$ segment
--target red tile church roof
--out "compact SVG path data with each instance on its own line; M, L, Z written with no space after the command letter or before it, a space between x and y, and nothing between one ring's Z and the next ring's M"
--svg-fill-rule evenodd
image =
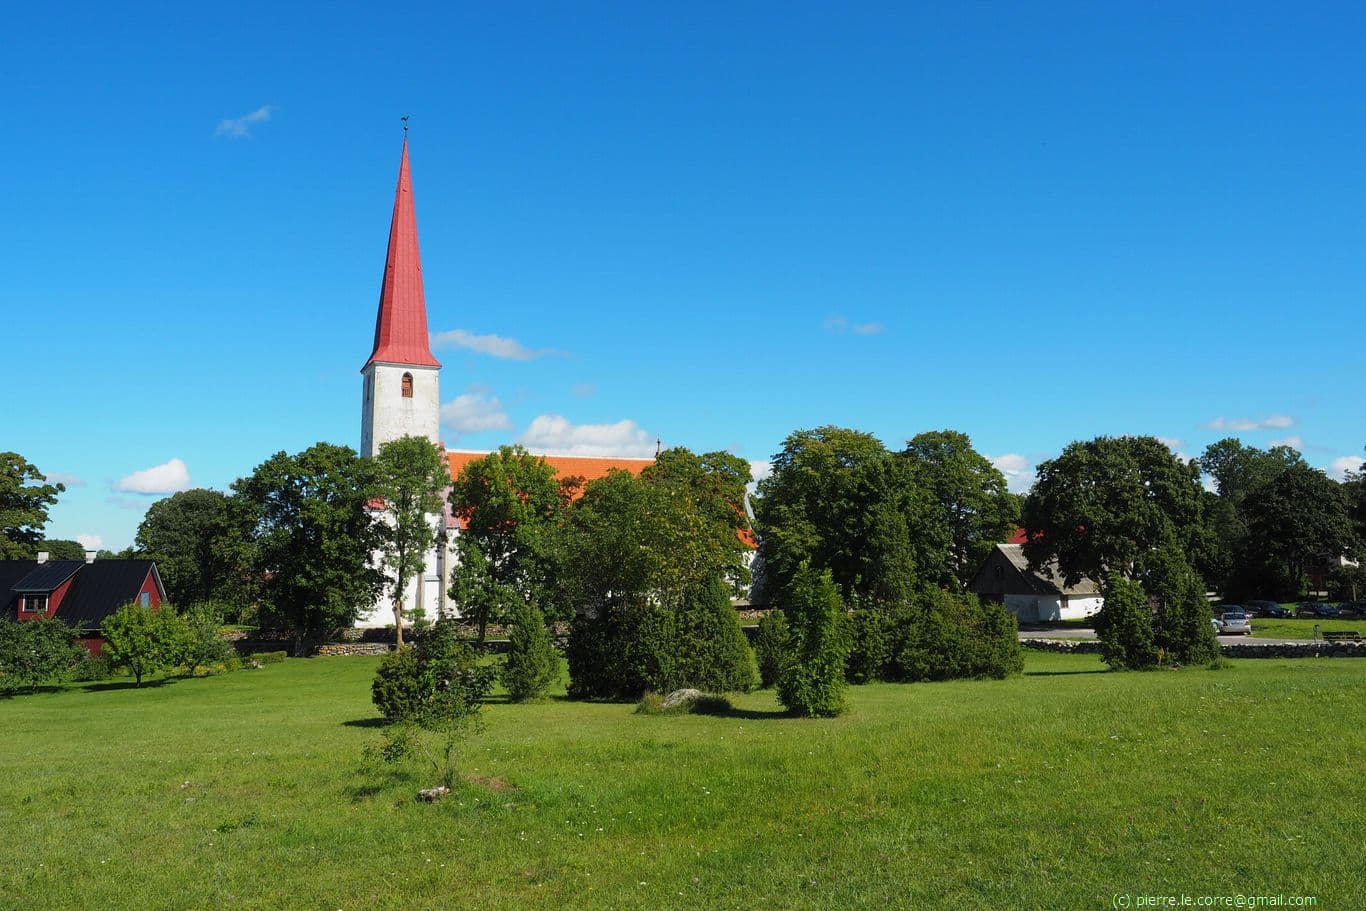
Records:
M374 349L365 367L377 361L404 365L440 367L430 349L420 257L407 144L405 137L402 153L376 325Z

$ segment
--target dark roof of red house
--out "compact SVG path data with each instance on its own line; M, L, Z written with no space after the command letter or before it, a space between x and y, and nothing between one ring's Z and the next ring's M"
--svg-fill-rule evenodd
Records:
M13 591L21 593L50 593L70 578L85 564L80 560L57 560L37 564L33 561L26 561L35 568L11 586Z
M149 574L153 577L158 593L158 600L164 600L164 590L154 561L143 559L107 559L86 563L82 561L56 561L40 564L33 560L0 561L0 605L8 614L14 610L20 592L52 592L70 578L71 584L57 609L56 616L77 629L97 629L108 616L124 605L135 600Z

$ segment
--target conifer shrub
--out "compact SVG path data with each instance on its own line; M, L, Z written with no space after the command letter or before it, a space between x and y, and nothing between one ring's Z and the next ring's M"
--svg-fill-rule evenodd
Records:
M783 657L789 642L789 634L785 614L779 609L774 608L769 610L759 621L756 632L754 648L762 688L774 687L778 679L782 664Z
M806 716L831 716L840 714L844 708L845 671L851 647L848 624L843 603L829 571L817 571L803 563L781 598L781 606L788 619L790 637L777 684L779 701L793 713Z
M1096 617L1095 629L1100 643L1102 659L1114 669L1147 669L1157 665L1159 657L1151 610L1148 606L1146 593L1139 583L1112 573L1106 579L1103 587L1104 605Z
M742 629L724 580L719 574L684 592L675 627L677 641L674 671L677 686L694 688L709 692L750 692L758 683L758 673L754 656Z
M548 631L543 613L533 603L521 602L513 611L509 633L509 652L500 677L512 701L523 702L542 698L559 677L560 658Z
M1154 623L1155 639L1162 661L1180 664L1207 664L1218 656L1218 643L1210 620L1211 612L1202 582L1178 547L1169 545L1156 549L1145 556L1141 570L1144 590L1157 607Z

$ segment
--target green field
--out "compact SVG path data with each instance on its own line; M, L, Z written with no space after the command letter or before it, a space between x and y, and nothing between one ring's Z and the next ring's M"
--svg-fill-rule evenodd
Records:
M491 705L486 732L469 744L465 774L477 780L435 806L412 799L430 779L368 773L360 762L361 749L379 738L368 696L373 658L298 659L259 670L134 690L116 682L0 701L0 909L433 909L1110 908L1115 893L1314 895L1323 909L1366 907L1363 875L1366 660L1247 660L1222 670L1108 674L1095 657L1029 653L1026 676L1004 681L868 686L851 690L852 712L832 721L782 717L771 691L740 698L730 717L643 716L620 704Z
M1366 636L1366 620L1352 619L1310 618L1296 619L1254 618L1251 622L1254 637L1293 639L1313 639L1315 625L1322 631L1333 631L1338 630L1353 631Z

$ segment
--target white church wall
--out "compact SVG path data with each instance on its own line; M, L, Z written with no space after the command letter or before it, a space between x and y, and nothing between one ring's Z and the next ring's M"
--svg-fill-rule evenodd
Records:
M361 455L368 457L376 455L383 444L405 436L424 436L436 443L440 443L439 424L439 368L375 363L364 370ZM404 373L412 374L414 391L410 398L402 395Z

